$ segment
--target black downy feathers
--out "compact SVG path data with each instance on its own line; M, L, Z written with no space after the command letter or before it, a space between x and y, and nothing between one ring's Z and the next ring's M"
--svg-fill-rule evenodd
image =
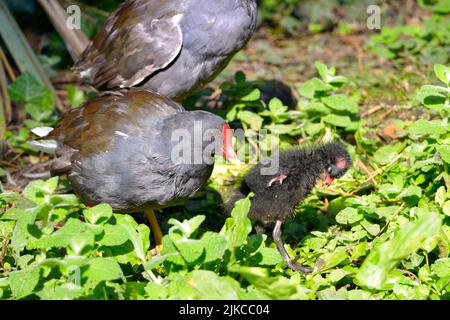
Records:
M251 203L249 217L253 220L264 225L276 223L273 233L274 240L277 244L278 249L291 268L305 272L311 272L309 268L297 264L295 260L291 260L286 251L281 240L281 225L288 217L294 213L294 209L313 189L318 179L322 179L325 184L330 184L334 179L343 176L352 163L351 159L345 148L341 143L332 142L312 147L295 148L280 152L278 158L278 169L268 175L264 173L264 169L268 169L273 163L259 163L246 174L239 193L231 201L228 206L239 199L247 196L250 192L254 193Z

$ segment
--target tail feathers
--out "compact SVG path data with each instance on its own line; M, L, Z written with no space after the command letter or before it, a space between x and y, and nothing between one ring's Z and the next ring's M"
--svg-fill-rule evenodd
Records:
M47 127L38 127L31 129L31 132L38 136L38 140L29 141L28 144L31 147L48 154L54 155L57 147L57 142L54 140L50 139L44 140L46 139L42 140L39 138L44 138L48 136L54 129L55 128Z
M31 132L38 136L38 137L42 138L47 136L55 129L51 127L37 127L32 129L31 128Z
M29 146L38 150L45 153L53 155L55 154L55 151L57 147L57 144L55 140L32 140L34 141L29 141L28 144Z

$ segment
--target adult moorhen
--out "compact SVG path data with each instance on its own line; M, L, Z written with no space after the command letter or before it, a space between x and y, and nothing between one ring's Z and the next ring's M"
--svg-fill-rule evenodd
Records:
M162 235L152 209L175 205L194 195L207 181L212 172L214 164L214 151L220 149L225 158L238 161L236 153L232 146L232 134L229 126L221 117L205 111L200 110L189 112L176 102L145 90L131 89L117 92L108 92L63 115L57 127L45 136L45 140L38 140L33 145L37 147L53 146L56 157L52 162L51 169L52 174L66 174L75 192L88 204L108 203L118 212L129 213L143 211L150 222L157 244L160 245Z
M229 205L241 198L246 197L250 192L254 193L249 214L250 218L263 225L276 223L273 232L273 239L279 251L290 268L307 273L313 270L297 263L297 258L293 260L288 255L281 238L281 227L285 220L294 213L294 209L312 190L318 179L322 178L325 184L330 184L334 179L342 176L352 163L349 155L342 144L333 142L310 148L296 148L280 152L278 160L278 170L272 174L266 176L262 170L271 167L272 163L268 162L264 164L259 163L246 174L239 193L233 197Z
M248 41L256 28L257 12L256 0L128 0L123 3L109 18L76 63L74 69L84 81L100 90L138 86L177 100L181 99L215 78L231 59Z

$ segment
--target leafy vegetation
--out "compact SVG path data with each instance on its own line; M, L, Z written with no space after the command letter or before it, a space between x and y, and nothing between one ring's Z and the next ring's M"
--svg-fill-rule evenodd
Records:
M432 16L425 19L423 25L414 24L398 25L391 27L386 27L382 29L380 34L373 35L367 43L368 48L377 54L383 57L394 61L401 64L410 63L441 63L445 64L449 63L450 33L450 19L448 15L450 12L450 6L448 0L441 0L436 3L428 6L423 2L423 6L431 8L433 12Z
M285 227L290 239L299 239L296 246L287 248L293 254L300 254L301 262L314 267L314 273L306 276L287 269L270 238L252 233L251 221L246 217L250 203L248 199L241 200L218 233L201 228L206 216L200 215L181 221L171 218L167 221L170 227L164 238L162 256L154 256L150 248L150 231L146 225L138 224L130 215L114 214L107 203L88 209L74 195L58 193L58 178L31 182L22 193L3 193L0 198L4 212L0 216L0 238L4 248L1 259L0 293L2 298L33 298L167 299L264 299L270 298L285 299L333 299L398 298L436 299L448 297L450 286L450 191L450 147L448 119L450 68L436 64L436 74L443 86L424 86L417 96L426 108L430 107L429 120L406 121L394 120L396 143L384 144L369 135L378 126L353 117L358 111L357 102L343 94L331 94L349 81L321 63L316 63L320 78L314 78L304 83L299 90L305 98L305 108L278 120L276 108L286 109L275 99L259 113L261 125L255 126L246 111L253 103L242 105L245 97L229 109L227 116L241 120L253 129L259 129L266 120L279 125L294 125L303 119L309 119L309 126L317 126L316 130L301 128L310 140L322 139L330 132L336 135L354 132L356 146L349 146L356 166L331 189L317 189L298 209L299 215ZM249 85L241 75L237 75L237 87ZM326 115L345 117L329 120Z
M448 56L448 1L423 1L419 4L434 11L418 24L402 24L384 28L365 42L364 54L375 53L390 61L399 75L381 86L365 74L356 74L343 66L332 67L316 58L314 75L291 86L299 102L295 108L286 106L276 97L264 103L260 83L247 73L238 72L218 87L220 108L215 110L236 127L243 127L248 142L265 131L265 138L252 147L261 151L270 139L284 148L297 144L339 140L345 143L355 164L347 174L327 188L318 185L307 199L296 208L297 215L285 223L284 233L286 248L291 256L299 255L299 262L314 268L314 273L305 275L287 268L270 236L256 234L248 217L249 199L239 200L230 216L224 213L217 193L225 197L244 170L228 165L216 166L210 183L200 195L184 206L167 209L162 216L164 233L162 254L155 254L152 235L140 216L114 213L108 203L88 208L70 190L66 178L34 179L22 190L4 191L0 185L0 299L430 299L450 299L450 71ZM12 160L1 162L0 173L3 181L8 181L7 172L16 159L35 159L41 156L26 143L33 138L29 130L37 126L52 126L58 118L53 93L45 89L26 72L8 87L8 93L15 104L23 107L26 117L23 124L7 131L7 143L13 154ZM407 69L418 65L427 81L415 87L414 83L402 95L401 103L370 105L366 88L398 92L398 84L411 75ZM275 9L285 18L283 28L300 22L295 1L265 1L262 11L270 25ZM78 107L89 95L70 84L64 94L71 107ZM215 98L202 92L185 101L185 105L205 107ZM336 31L344 38L353 31L350 23L341 22ZM115 5L115 1L106 1L99 11L88 11L93 15L102 15ZM93 33L98 20L83 28ZM382 64L382 72L392 72L389 64ZM325 32L321 24L318 32Z

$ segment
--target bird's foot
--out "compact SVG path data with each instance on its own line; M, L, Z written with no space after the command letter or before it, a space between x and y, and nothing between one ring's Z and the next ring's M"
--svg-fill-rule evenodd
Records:
M299 255L297 255L294 259L290 260L287 261L287 266L293 270L302 272L306 274L310 273L314 270L312 268L304 266L298 263L297 262L299 258Z
M163 246L161 243L160 245L156 245L155 248L151 249L153 250L151 251L154 256L161 255L162 255Z
M281 186L283 182L287 177L286 175L281 175L279 176L278 176L270 180L266 186L267 187L269 188L270 187L276 183L279 183Z

